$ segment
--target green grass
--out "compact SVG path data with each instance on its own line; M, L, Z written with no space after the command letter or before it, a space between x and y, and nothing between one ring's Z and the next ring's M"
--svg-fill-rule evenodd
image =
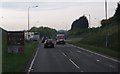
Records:
M8 54L4 49L3 56L3 63L2 61L3 68L3 72L21 72L22 69L23 71L23 67L24 68L26 63L28 60L32 55L33 51L35 51L36 46L37 48L38 42L26 41L25 42L24 49L24 53L22 54L16 54L18 53L14 54Z
M117 28L120 27L119 23L117 23L115 24L113 26L113 24L107 27L98 29L96 29L98 28L94 29L89 30L91 31L85 32L77 36L77 39L75 35L74 39L73 37L68 40L67 39L68 43L69 43L82 47L92 50L99 53L104 54L109 56L119 58L120 60L120 57L117 56L120 56L120 53L119 42L118 42L120 35L119 33L120 29ZM109 32L108 42L108 46L107 48L105 44L106 42L106 31Z
M82 47L95 52L106 55L111 57L118 58L120 59L120 56L117 55L120 54L120 53L119 53L116 51L114 51L110 49L101 47L97 47L93 45L89 45L81 43L78 41L68 41L68 43L81 47Z

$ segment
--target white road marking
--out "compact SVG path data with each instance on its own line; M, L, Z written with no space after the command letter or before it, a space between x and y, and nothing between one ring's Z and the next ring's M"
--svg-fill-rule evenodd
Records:
M85 51L98 55L105 58L109 59L113 61L118 62L120 63L120 61L106 56L100 54L86 49L80 47L70 44L68 44L74 47L78 48Z
M79 65L78 67L76 63L74 63L70 58L69 61L79 69Z
M115 66L108 64L104 64L112 68L115 68Z
M80 53L82 52L80 51L76 51Z
M116 68L112 65L109 65L109 67L114 68Z
M68 56L66 54L62 52L62 54L66 57Z
M84 72L82 69L81 72Z
M68 58L66 54L62 52L61 53L68 59L69 59L69 60L73 65L79 69L79 65L78 67L77 64L75 64L72 60Z
M101 60L96 60L98 62Z
M38 47L37 50L33 59L28 70L27 74L29 74L32 69L33 71L32 67L34 62L39 49Z

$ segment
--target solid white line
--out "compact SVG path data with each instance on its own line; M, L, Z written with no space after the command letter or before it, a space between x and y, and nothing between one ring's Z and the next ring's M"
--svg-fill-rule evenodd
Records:
M79 65L78 67L77 64L75 64L70 58L69 61L79 69Z
M33 59L28 70L27 74L29 74L32 69L33 64L34 62L39 49L38 47L37 50Z
M109 59L113 61L118 62L120 63L120 61L106 56L100 54L86 49L80 47L70 44L70 45L78 48L85 51L98 55L105 58Z

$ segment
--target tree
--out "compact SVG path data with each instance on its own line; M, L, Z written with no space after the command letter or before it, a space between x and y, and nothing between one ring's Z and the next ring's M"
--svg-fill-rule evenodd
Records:
M41 38L42 37L44 36L51 37L56 36L54 35L58 32L56 30L48 27L37 27L39 28L35 27L33 27L29 30L32 32L39 32Z
M84 29L88 28L89 24L87 18L84 16L80 17L79 19L77 19L72 23L71 30L80 29Z
M117 8L114 16L116 17L117 22L120 22L120 3L119 1L118 6Z

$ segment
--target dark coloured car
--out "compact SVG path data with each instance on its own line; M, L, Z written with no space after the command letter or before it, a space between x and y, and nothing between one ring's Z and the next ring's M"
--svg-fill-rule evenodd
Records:
M54 44L52 40L53 39L47 39L46 41L45 39L44 48L50 48L48 47L53 48L54 48Z

